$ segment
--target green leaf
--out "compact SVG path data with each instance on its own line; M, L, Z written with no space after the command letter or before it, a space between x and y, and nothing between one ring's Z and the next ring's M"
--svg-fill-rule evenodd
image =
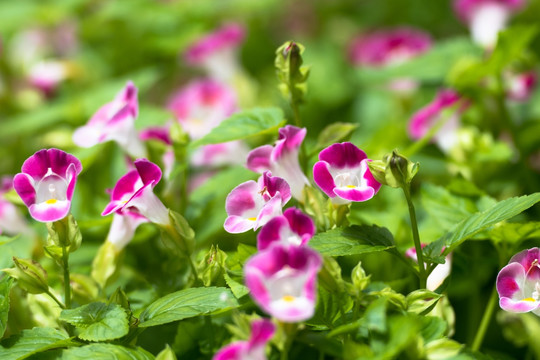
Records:
M175 292L159 299L151 304L141 313L139 327L149 327L168 323L221 310L230 309L239 305L229 288L215 287L209 287L207 288L191 288Z
M10 291L13 285L13 278L8 276L4 276L0 281L0 338L3 336L7 326L8 315L10 306L10 299L9 297Z
M21 334L13 336L1 342L0 351L0 359L5 360L15 360L24 359L34 354L44 351L57 348L66 347L74 344L68 337L67 335L60 331L52 328L37 328L37 327L30 330L23 330Z
M177 360L177 358L174 352L168 344L167 344L164 350L163 350L156 356L156 360Z
M284 124L284 116L282 110L278 108L273 107L271 108L255 108L240 112L233 115L221 123L208 134L202 138L197 140L190 144L191 148L203 145L223 143L230 141L244 139L256 135L275 132Z
M153 360L154 356L148 352L141 348L131 348L110 344L100 343L98 344L93 344L76 348L69 349L63 352L61 360L79 360L83 359L102 360Z
M236 298L239 299L248 294L249 293L249 289L245 286L239 282L230 277L227 273L224 273L224 278L227 284Z
M450 359L457 355L460 352L464 345L452 340L444 338L433 341L426 345L426 349L425 347L427 358L429 360L439 360Z
M446 322L442 318L435 316L424 316L420 317L422 327L420 331L423 338L426 343L442 338L446 333L448 326Z
M477 211L477 210L473 202L469 199L455 195L446 189L442 187L426 183L422 185L421 193L422 197L421 198L423 207L430 216L430 220L433 220L438 226L443 231L449 230L453 226L465 218Z
M334 229L321 233L315 235L311 240L309 244L310 246L324 255L333 256L339 256L354 255L382 251L395 248L392 234L385 228L379 227L375 225L370 226L362 225L363 226L354 225L350 227Z
M127 334L129 330L129 326L126 312L119 304L107 304L99 302L95 302L73 309L65 310L61 311L60 320L67 322L77 327L80 332L78 337L84 340L91 341L101 341L117 339Z
M532 238L536 238L540 237L540 222L528 222L526 223L503 223L496 227L492 229L489 233L490 239L495 242L502 242L514 244L518 244L527 239Z
M429 52L396 66L389 66L381 68L365 68L357 71L361 81L367 84L378 83L392 79L405 77L411 79L423 81L440 81L444 79L451 67L465 54L480 56L481 50L471 42L469 38L457 38L450 40L437 42Z
M315 326L321 329L333 329L336 323L341 324L341 321L337 321L342 317L342 311L345 313L352 309L353 303L351 296L345 296L341 293L330 292L326 290L322 286L318 286L317 301L316 309L313 317L306 322L310 325Z
M407 295L406 299L407 303L407 311L413 313L420 314L434 306L436 302L440 299L442 295L436 293L425 289L420 289L414 291Z
M540 193L534 193L534 194L510 198L499 202L484 211L473 214L454 226L450 231L434 242L428 245L424 250L425 254L430 257L434 258L440 255L441 251L445 246L444 255L449 253L464 241L478 233L500 222L511 218L528 209L540 201Z

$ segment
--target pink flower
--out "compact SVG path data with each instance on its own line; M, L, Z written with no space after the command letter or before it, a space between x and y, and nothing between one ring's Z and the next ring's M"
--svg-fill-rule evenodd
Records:
M85 147L91 147L106 141L113 140L117 142L126 152L134 157L144 157L146 153L144 146L138 137L135 129L134 122L138 114L138 110L137 89L131 81L115 96L114 100L104 105L94 114L86 125L78 128L73 135L73 140L78 146Z
M290 184L292 195L300 201L303 201L303 190L304 186L309 185L309 181L300 168L298 157L299 149L305 137L307 130L304 128L299 128L291 125L287 125L279 130L279 139L274 146L268 145L264 145L254 149L248 154L247 163L248 169L261 173L267 170L273 171L272 173L285 179Z
M451 90L440 90L431 104L425 106L414 114L409 122L408 128L409 136L413 139L417 140L425 136L432 127L440 120L443 111L457 104L461 98L459 94ZM459 127L459 119L461 112L466 108L463 106L456 110L437 132L433 137L435 141L443 151L447 152L457 143L457 130Z
M14 188L28 208L31 216L35 219L42 222L50 222L59 220L65 217L69 212L72 198L78 174L82 171L82 166L80 162L76 157L61 150L52 148L38 151L24 162L22 168L22 173L16 174L13 181Z
M207 145L201 147L195 150L191 158L191 162L194 166L201 167L217 167L225 165L238 165L243 164L245 158L247 157L249 150L243 141L231 141L223 143Z
M441 286L445 279L450 275L451 271L451 267L452 257L449 253L445 258L445 264L439 264L434 268L430 274L427 279L426 288L431 291L435 291L439 286ZM405 252L405 256L410 258L416 262L418 262L417 257L416 248L412 247ZM421 244L423 249L427 244Z
M502 268L497 277L496 284L500 299L499 305L503 310L520 313L525 312L532 312L540 317L540 249L536 247L530 249L526 249L513 256L510 260L508 265Z
M498 32L504 28L510 16L515 12L519 11L525 4L525 0L454 0L454 9L460 19L464 22L468 24L474 41L480 45L487 48L492 48L496 43Z
M382 30L362 35L355 39L351 44L349 50L349 56L353 64L357 65L377 67L401 64L406 61L427 51L431 46L431 39L429 35L425 33L415 29L403 27L392 29Z
M46 95L51 95L58 86L62 82L68 77L68 67L66 63L60 61L50 60L45 61L40 61L32 65L29 70L28 77L30 84L39 89Z
M506 81L508 89L507 90L507 97L512 100L518 102L524 102L528 100L532 94L536 86L537 80L537 74L533 71L527 71L529 72L517 73L519 74L511 73L507 74L504 78Z
M5 198L4 194L5 194L13 189L13 178L6 176L1 179L0 198L0 233L3 231L10 235L16 235L22 233L31 233L31 230L27 223L16 206Z
M222 348L214 355L213 360L266 360L265 349L266 343L271 339L275 332L275 326L270 320L262 319L251 322L251 338L247 341L238 341L230 344Z
M297 322L307 320L313 316L316 302L316 284L317 274L322 264L322 258L316 251L306 246L296 246L276 244L253 256L246 262L244 270L246 285L249 289L254 300L263 310L279 320L285 322Z
M164 169L165 178L169 178L174 166L175 161L175 157L174 150L172 146L172 141L170 137L169 130L169 126L162 127L151 127L141 131L139 134L139 138L144 141L153 140L163 143L167 147L161 158Z
M259 250L263 250L276 243L276 242L280 243L289 244L297 246L304 245L312 238L316 230L313 220L308 216L295 208L289 208L280 216L276 216L263 226L257 237L257 246Z
M107 241L113 244L118 251L124 248L133 238L136 229L139 225L149 221L143 216L134 212L125 211L121 213L116 212L113 216L113 220L107 236Z
M227 87L216 81L206 79L192 82L173 95L166 107L173 112L179 122L192 139L198 139L209 133L213 129L237 110L237 102L235 93Z
M154 193L153 189L160 181L162 174L161 169L153 163L145 159L139 159L134 162L135 168L119 179L114 188L111 195L111 200L102 213L103 216L116 212L121 214L132 213L140 215L154 223L166 226L169 225L169 219L168 210Z
M365 201L370 199L377 193L381 186L373 177L369 169L367 164L369 160L364 152L349 142L345 142L332 145L321 151L319 155L319 161L314 165L313 172L313 177L315 182L331 199L334 204L345 204L354 201Z
M187 63L193 65L199 65L206 69L212 78L228 83L231 81L238 72L237 49L242 42L245 36L245 30L238 24L228 24L209 34L199 40L186 50L185 57Z
M291 198L290 188L286 181L279 177L273 177L268 170L256 182L252 180L240 184L229 193L226 199L226 211L228 216L224 225L225 230L230 233L240 233L245 232L251 229L256 230L274 217L282 214L282 208Z

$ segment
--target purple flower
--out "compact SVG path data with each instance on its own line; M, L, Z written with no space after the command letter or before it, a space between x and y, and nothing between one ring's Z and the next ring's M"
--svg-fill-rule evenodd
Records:
M82 171L82 166L80 162L76 157L61 150L52 148L38 151L24 162L22 168L22 172L15 175L13 182L13 186L25 204L29 209L30 215L35 219L42 222L50 222L59 220L65 217L69 212L72 198L76 182L77 176Z
M304 186L309 185L309 181L302 171L299 164L298 155L299 149L305 137L307 129L288 125L283 128L279 129L279 139L274 146L268 145L264 145L253 150L248 154L247 163L248 169L261 173L267 170L273 171L272 173L285 179L290 184L292 195L300 201L303 201L303 190Z
M349 56L352 63L356 65L375 67L394 65L400 64L427 51L431 46L431 39L429 35L421 31L415 29L404 27L399 28L382 30L362 35L352 41L349 50Z
M307 320L313 316L316 300L316 284L317 274L322 264L322 258L316 251L306 246L292 246L278 243L253 256L246 262L244 270L246 285L249 289L254 300L263 310L279 320L285 322L297 322Z
M469 26L473 40L480 45L491 49L496 43L498 32L504 28L511 14L520 10L525 4L525 0L454 0L454 9L459 18Z
M135 168L119 179L114 188L111 195L111 200L102 213L103 217L114 212L122 214L128 213L132 213L140 215L154 223L167 226L169 222L168 210L154 193L153 190L161 178L162 174L161 169L153 163L145 159L139 159L134 162Z
M73 135L73 140L78 146L85 147L91 147L103 142L111 140L115 141L128 153L134 157L144 157L147 152L138 137L134 125L135 118L138 116L138 110L137 89L131 81L115 96L114 100L104 105L94 114L86 125L78 128Z
M229 193L226 199L226 211L228 216L224 224L225 230L230 233L240 233L245 232L251 229L256 230L274 217L282 214L282 208L291 198L290 188L286 181L279 177L273 177L268 170L256 182L252 180L240 184Z
M228 83L231 81L238 72L237 49L245 37L245 30L238 24L228 24L202 38L188 48L185 54L185 59L188 64L201 66L206 69L212 78Z
M257 237L257 246L259 250L264 250L274 243L278 242L297 246L304 245L312 238L315 232L315 226L313 220L308 216L296 208L288 208L281 216L277 216L270 220L267 224L263 226Z
M167 107L176 117L179 122L192 139L198 139L209 133L213 129L237 110L237 101L235 93L229 88L213 80L205 79L192 82L174 94L169 101Z
M496 284L500 300L499 304L502 309L511 312L515 312L519 313L531 311L540 317L540 249L536 247L530 249L526 249L513 256L510 260L508 265L502 268L497 277Z
M319 155L319 161L314 165L313 172L313 177L315 182L332 200L333 204L344 204L354 201L365 201L371 199L377 192L381 186L373 177L368 167L368 159L365 153L350 142L339 143L334 144L321 151Z
M442 115L443 111L455 105L461 98L459 94L451 90L443 90L438 92L435 98L432 102L416 112L412 117L408 125L408 131L411 138L416 140L420 139L427 134L430 129L438 122ZM457 143L457 130L459 127L459 121L460 113L466 108L463 106L456 110L437 132L433 137L433 139L443 151L447 152Z
M266 360L265 349L266 343L271 339L275 332L275 326L271 321L264 319L256 320L251 323L251 338L247 341L240 341L234 342L222 348L214 355L213 360Z

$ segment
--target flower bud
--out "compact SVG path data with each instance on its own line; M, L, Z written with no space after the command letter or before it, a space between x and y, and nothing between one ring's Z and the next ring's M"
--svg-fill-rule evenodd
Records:
M361 265L360 261L353 269L351 274L351 278L353 285L354 289L358 294L362 291L369 285L370 281L370 275L368 276L365 272Z
M295 103L303 103L303 98L307 90L307 86L306 82L309 75L309 66L302 66L303 63L302 54L304 50L304 46L298 43L288 41L278 48L276 52L275 65L278 77L281 83L279 87L284 97Z
M49 288L47 281L47 274L40 264L30 259L20 259L13 257L15 268L2 269L5 273L18 280L18 283L21 288L33 294L38 294L47 292Z
M217 246L212 245L210 250L205 256L203 260L200 264L200 268L202 268L201 275L200 276L205 286L218 285L223 282L223 275L225 271L224 265L227 254L221 250Z
M398 188L408 186L418 171L419 164L412 162L402 155L397 152L397 150L393 150L392 153L384 155L383 160L377 160L369 162L368 165L373 176L380 183L391 187Z

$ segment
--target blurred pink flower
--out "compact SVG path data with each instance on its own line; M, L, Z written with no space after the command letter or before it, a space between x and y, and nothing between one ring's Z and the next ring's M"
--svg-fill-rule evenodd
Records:
M5 194L13 189L13 177L5 176L1 178L0 199L0 233L4 232L9 235L16 235L22 233L30 234L32 231L28 224L16 206L5 198Z
M528 100L532 94L537 84L537 76L536 72L532 71L526 71L528 72L516 73L509 73L505 74L504 79L507 85L507 97L511 100L518 102L524 102Z
M430 274L427 279L426 288L431 291L435 291L444 281L451 273L451 269L452 257L449 253L445 258L445 263L437 265ZM408 249L405 253L405 255L413 260L417 263L418 262L417 257L416 249L413 247ZM423 249L427 244L422 244Z
M213 360L266 360L265 348L266 344L275 333L275 325L270 320L264 319L256 320L251 323L251 335L249 341L240 341L234 342L222 348L214 355Z
M307 215L298 209L294 208L289 208L284 211L283 215L275 217L263 226L257 237L257 246L258 250L263 250L276 243L288 244L298 246L305 245L314 236L316 229L313 220Z

